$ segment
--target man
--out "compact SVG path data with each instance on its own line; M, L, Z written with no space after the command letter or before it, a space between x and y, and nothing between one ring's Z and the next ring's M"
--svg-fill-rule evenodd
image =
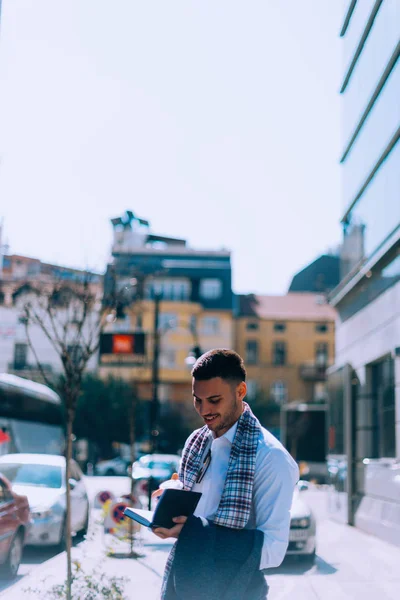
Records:
M178 540L172 551L166 568L162 596L166 600L181 598L187 600L221 598L256 600L266 598L267 588L261 569L280 566L287 549L290 525L290 511L294 489L299 477L297 464L276 438L262 427L244 400L246 395L246 371L241 357L231 350L215 349L202 355L192 369L194 408L206 424L187 439L183 452L179 476L185 490L201 492L202 496L193 517L176 516L174 528L168 529L158 528L153 531L159 538L174 538Z

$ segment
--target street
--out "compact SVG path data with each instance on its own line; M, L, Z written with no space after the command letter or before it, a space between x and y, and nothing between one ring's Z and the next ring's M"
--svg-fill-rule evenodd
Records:
M317 557L314 565L310 566L294 557L287 557L282 566L265 573L270 587L269 600L283 600L295 598L299 600L376 600L398 600L400 587L400 576L398 566L400 562L400 549L350 527L336 523L327 518L326 507L326 491L317 489L303 493L317 515ZM165 563L171 543L154 537L150 532L144 530L136 548L141 557L135 560L104 556L106 545L100 526L95 524L100 515L99 509L92 508L92 534L87 541L76 545L73 550L74 558L79 560L84 568L101 563L101 568L104 573L130 578L126 588L127 598L139 598L143 600L157 600ZM0 598L18 598L35 599L37 595L27 592L27 588L38 587L43 590L42 580L47 580L49 585L63 581L65 569L65 554L55 555L49 551L36 551L27 549L18 579L10 584L2 583ZM87 477L87 485L92 503L98 491L108 489L117 495L128 492L129 479L121 477ZM112 544L114 548L118 555L118 544Z

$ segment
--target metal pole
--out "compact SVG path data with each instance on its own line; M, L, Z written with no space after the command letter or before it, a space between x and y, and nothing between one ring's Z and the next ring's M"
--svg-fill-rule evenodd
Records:
M152 396L150 410L150 435L151 453L156 453L157 451L158 424L159 402L158 390L159 382L159 365L160 343L159 320L161 294L155 294L154 311L154 332L152 372ZM148 509L151 510L151 496L154 484L152 476L148 480Z
M157 447L159 406L159 366L160 344L159 317L161 296L160 293L155 295L154 312L154 341L153 352L152 375L152 396L150 416L151 450L153 454L157 451Z

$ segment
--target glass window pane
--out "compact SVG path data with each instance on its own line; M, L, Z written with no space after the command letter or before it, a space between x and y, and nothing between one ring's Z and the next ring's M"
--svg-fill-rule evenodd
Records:
M344 141L346 146L359 121L396 46L400 37L400 3L396 0L384 0L377 14L371 31L361 53L343 96L344 108ZM360 12L365 11L363 17L366 21L371 10L367 2L362 0L357 3L358 18L362 16Z
M359 192L367 178L375 167L380 157L385 150L400 124L400 62L398 62L375 103L356 139L343 165L343 178L345 202L349 205Z
M352 14L350 22L343 40L343 53L344 65L349 66L352 60L360 40L363 34L375 2L375 0L358 0Z
M276 366L285 365L286 363L286 346L285 342L278 341L273 343L273 364Z
M245 362L248 364L257 364L258 360L258 341L256 340L247 340L246 345L246 349Z
M207 279L202 279L200 283L200 294L202 298L207 299L216 299L220 297L222 293L222 281L218 279L214 278Z
M350 227L345 235L352 235L352 225L357 226L362 225L363 244L364 258L370 257L374 252L400 224L400 143L398 142L371 182L362 196L352 210L349 216Z

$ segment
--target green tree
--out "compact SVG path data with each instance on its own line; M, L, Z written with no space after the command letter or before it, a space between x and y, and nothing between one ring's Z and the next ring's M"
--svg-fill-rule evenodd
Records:
M82 381L81 392L78 400L74 428L75 435L80 438L85 438L96 444L103 459L112 456L112 444L116 442L130 444L131 438L129 414L133 404L135 405L135 438L140 440L146 432L146 416L147 410L146 403L139 401L134 383L111 377L103 380L93 374L87 374Z

